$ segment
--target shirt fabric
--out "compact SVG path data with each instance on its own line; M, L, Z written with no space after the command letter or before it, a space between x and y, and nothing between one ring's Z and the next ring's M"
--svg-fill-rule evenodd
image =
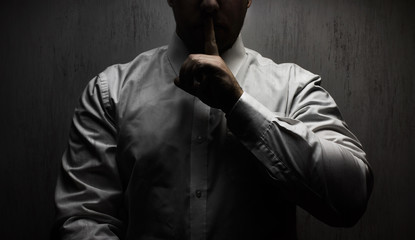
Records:
M62 166L56 189L57 231L62 239L189 239L193 240L246 239L296 239L295 221L297 204L322 221L334 226L351 226L358 220L365 210L372 186L372 174L359 141L348 129L333 99L320 85L321 78L293 64L277 64L252 50L245 48L240 37L222 57L245 92L227 115L220 110L211 108L174 85L173 80L178 75L181 65L188 55L186 48L178 36L174 35L170 44L141 54L130 63L111 66L89 82L74 113L67 150L63 155Z

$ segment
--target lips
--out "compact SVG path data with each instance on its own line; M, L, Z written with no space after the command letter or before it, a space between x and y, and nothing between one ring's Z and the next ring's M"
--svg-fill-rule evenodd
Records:
M218 23L220 24L214 23L214 29L217 30L225 30L227 29L225 25ZM195 25L193 29L199 31L199 30L203 30L204 26L204 24L197 24L199 25Z
M214 16L213 18L213 22L215 29L218 28L226 29L226 25L223 20L224 19L217 17L219 16ZM196 23L195 28L203 28L205 19L208 18L212 18L212 16L202 16L204 17L200 17L197 21L197 25Z

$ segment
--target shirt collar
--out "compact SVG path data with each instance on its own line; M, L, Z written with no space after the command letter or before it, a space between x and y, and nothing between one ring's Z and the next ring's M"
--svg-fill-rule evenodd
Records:
M187 49L183 42L175 32L169 44L167 53L168 59L174 70L177 76L179 74L182 63L185 61L189 54ZM244 45L243 44L241 36L239 35L232 47L225 52L221 56L233 74L235 76L236 76L242 64L246 54Z

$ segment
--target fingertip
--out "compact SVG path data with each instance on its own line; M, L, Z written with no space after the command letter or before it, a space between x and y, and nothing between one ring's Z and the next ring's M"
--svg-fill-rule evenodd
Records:
M216 41L214 26L213 19L211 18L209 18L205 20L205 54L212 55L219 55L219 53Z

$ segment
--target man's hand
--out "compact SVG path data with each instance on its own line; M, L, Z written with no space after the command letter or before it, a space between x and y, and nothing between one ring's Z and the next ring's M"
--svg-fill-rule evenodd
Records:
M210 107L222 109L227 114L240 97L243 92L237 81L228 67L219 54L215 38L214 28L212 19L210 18L206 21L205 28L205 54L190 54L181 67L179 77L174 80L176 86L197 97Z

